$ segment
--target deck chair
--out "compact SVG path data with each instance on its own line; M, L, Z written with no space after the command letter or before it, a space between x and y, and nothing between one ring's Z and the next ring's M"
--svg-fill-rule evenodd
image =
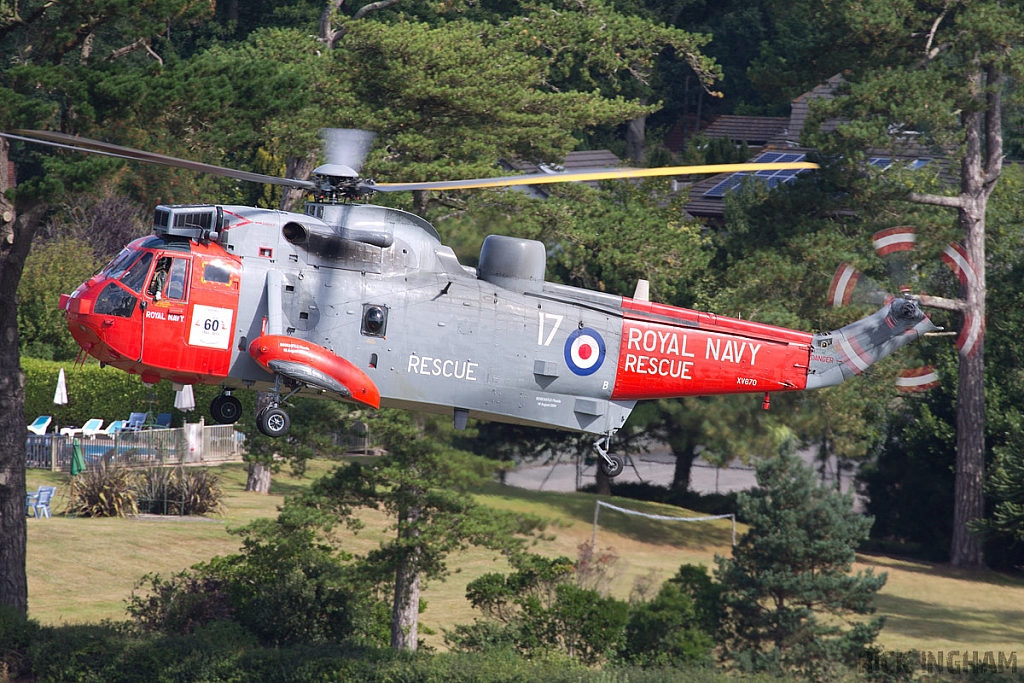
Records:
M39 435L44 435L52 420L52 416L39 416L33 423L27 426L28 430L34 434Z
M149 412L132 412L129 419L122 429L122 431L138 431L143 428L149 415Z
M156 419L156 426L163 428L170 428L171 425L172 415L171 413L159 413Z
M104 435L109 436L113 436L122 431L125 426L127 422L126 420L115 420L109 424L103 432Z
M85 436L95 436L103 433L102 426L104 421L99 418L94 418L89 420L80 428L75 428L65 427L60 430L60 434L72 437L80 435Z
M56 491L56 487L50 486L40 486L36 492L27 494L26 505L26 514L38 518L42 517L51 518L50 503L52 498Z

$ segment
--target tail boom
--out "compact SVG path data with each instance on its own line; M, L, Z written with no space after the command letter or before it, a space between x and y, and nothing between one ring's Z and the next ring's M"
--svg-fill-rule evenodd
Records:
M623 300L624 316L615 385L611 400L638 400L719 394L794 391L832 386L861 373L876 362L935 328L914 300L893 299L874 314L830 333L814 334L645 302Z

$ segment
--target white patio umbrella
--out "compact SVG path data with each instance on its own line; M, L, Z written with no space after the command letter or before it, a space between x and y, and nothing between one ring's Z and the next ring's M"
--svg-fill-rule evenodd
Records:
M53 401L56 405L66 405L68 402L68 397L65 373L64 369L62 367L59 372L59 376Z
M176 391L174 407L184 412L190 412L196 408L192 385L184 385L182 388Z
M58 406L62 406L68 404L68 396L65 372L62 367L59 372L58 380L53 400L54 404ZM57 411L57 423L55 426L54 433L59 435L60 423L60 411Z

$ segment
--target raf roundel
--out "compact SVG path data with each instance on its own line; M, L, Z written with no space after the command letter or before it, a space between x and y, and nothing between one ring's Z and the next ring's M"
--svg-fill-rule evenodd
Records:
M604 340L598 332L589 328L581 328L570 334L565 344L564 351L565 361L572 372L581 376L587 376L596 372L604 362L606 351Z

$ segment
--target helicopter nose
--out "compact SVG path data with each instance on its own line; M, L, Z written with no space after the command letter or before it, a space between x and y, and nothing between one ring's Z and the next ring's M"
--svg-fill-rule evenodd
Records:
M125 332L111 316L97 314L95 310L97 299L103 290L106 282L94 282L95 278L78 287L71 295L61 294L59 304L64 313L69 330L78 345L88 354L103 362L113 362L127 359L134 360L130 351L123 343L127 338ZM129 319L124 319L124 323L130 324Z

